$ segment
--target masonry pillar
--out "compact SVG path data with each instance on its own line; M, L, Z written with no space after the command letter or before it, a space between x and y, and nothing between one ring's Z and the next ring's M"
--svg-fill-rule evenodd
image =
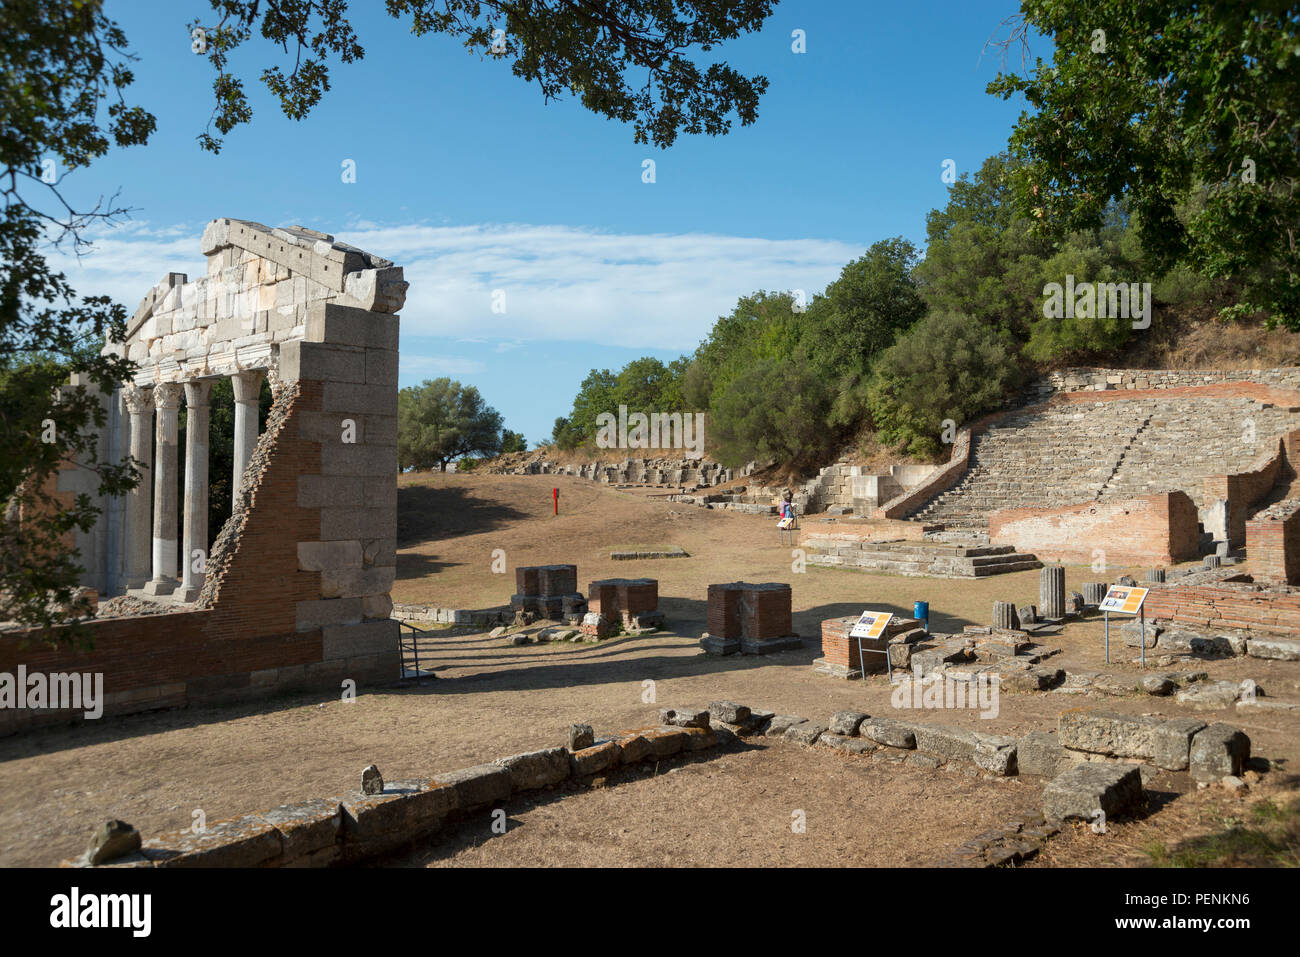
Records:
M154 401L156 412L156 448L153 521L152 560L153 576L145 586L146 594L159 596L171 594L177 587L178 428L179 408L182 389L178 383L161 383L154 388Z
M122 390L129 417L129 456L137 463L140 473L140 482L127 496L125 517L126 525L126 587L133 590L143 587L151 574L151 525L153 398L151 389L128 386Z
M234 465L232 494L237 494L246 468L256 448L258 437L258 411L261 388L265 373L261 370L251 370L235 374L232 378L235 400L234 447Z
M1038 613L1041 617L1048 619L1060 619L1065 617L1065 568L1059 565L1045 565L1040 572L1040 595Z
M185 467L184 516L182 562L182 584L179 596L184 602L193 602L204 585L208 543L209 466L209 402L212 380L196 380L185 383L187 422L187 437Z

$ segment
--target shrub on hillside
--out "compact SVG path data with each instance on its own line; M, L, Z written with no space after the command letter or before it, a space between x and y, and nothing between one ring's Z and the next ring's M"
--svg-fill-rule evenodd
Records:
M805 357L796 356L785 359L763 359L751 366L743 377L733 380L724 390L713 393L706 443L711 456L729 467L737 467L751 460L765 461L771 459L785 463L814 464L822 462L835 451L833 434L826 425L831 399L830 391Z
M879 358L868 391L868 403L881 441L904 445L911 455L936 456L943 446L944 420L951 420L958 426L1000 405L1025 379L1012 337L961 313L933 312L918 322Z

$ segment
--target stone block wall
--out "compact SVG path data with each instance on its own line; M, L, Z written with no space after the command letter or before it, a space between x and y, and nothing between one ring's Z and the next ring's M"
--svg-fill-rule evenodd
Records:
M1031 393L1041 398L1060 392L1093 391L1126 391L1163 390L1228 382L1252 382L1292 389L1300 389L1300 368L1279 368L1264 370L1151 370L1088 368L1067 368L1051 372L1032 387Z
M1092 563L1095 549L1103 549L1108 563L1165 565L1195 558L1198 554L1198 519L1196 506L1184 492L1170 492L1123 501L1089 503L1061 508L1009 508L994 512L989 521L990 542L1011 545L1044 560L1075 563Z

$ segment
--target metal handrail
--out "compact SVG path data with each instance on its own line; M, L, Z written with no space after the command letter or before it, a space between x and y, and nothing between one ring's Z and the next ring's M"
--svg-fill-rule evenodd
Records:
M402 628L409 629L411 639L410 644L414 661L414 674L415 682L418 686L422 680L419 664L418 635L427 635L432 633L428 630L418 627L406 621L399 621L399 648L401 653L403 670L405 666L404 662L406 645Z

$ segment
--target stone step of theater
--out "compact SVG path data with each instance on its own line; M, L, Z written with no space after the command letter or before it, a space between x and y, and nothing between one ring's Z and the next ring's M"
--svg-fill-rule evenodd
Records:
M838 531L833 533L813 533L799 543L806 550L808 564L830 567L846 567L897 575L921 577L978 578L1042 567L1034 555L1017 552L1011 545L964 544L935 541L912 541L884 542L853 539L852 532Z
M1093 501L1118 500L1176 490L1184 491L1204 509L1202 485L1206 477L1246 471L1288 431L1300 426L1300 408L1279 406L1247 397L1178 395L1044 406L1013 414L973 438L969 469L955 486L931 498L908 516L912 520L944 526L941 534L987 533L989 516L998 509L1014 507L1059 507Z

